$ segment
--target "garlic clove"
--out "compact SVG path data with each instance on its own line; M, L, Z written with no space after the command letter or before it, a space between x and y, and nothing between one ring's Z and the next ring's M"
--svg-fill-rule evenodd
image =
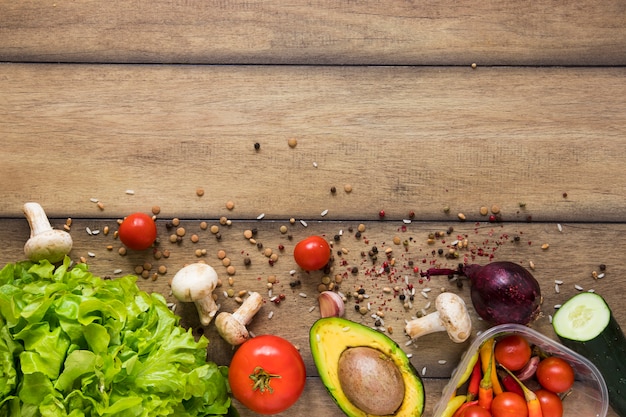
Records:
M318 301L320 310L320 314L322 318L329 317L340 317L344 315L345 309L345 305L343 300L341 296L335 292L331 291L323 291L318 297Z

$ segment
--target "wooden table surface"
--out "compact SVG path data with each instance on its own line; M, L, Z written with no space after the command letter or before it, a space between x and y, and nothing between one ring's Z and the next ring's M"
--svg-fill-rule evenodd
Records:
M236 268L232 289L261 292L267 300L250 327L255 334L271 333L283 336L299 347L309 375L303 397L283 416L343 416L320 382L308 348L308 328L318 316L316 296L324 272L306 273L296 267L292 254L296 241L316 233L334 242L331 279L340 274L344 293L364 286L373 309L383 308L390 337L405 346L404 321L416 315L441 289L458 293L470 303L468 286L460 289L441 277L421 282L413 268L508 259L530 268L542 285L544 315L531 326L555 339L549 320L556 306L580 290L594 290L605 297L622 327L626 326L624 240L626 233L626 4L622 0L565 2L469 1L465 2L361 1L121 1L2 1L0 8L0 237L4 244L0 264L21 260L29 229L21 210L27 200L41 203L57 229L72 217L73 260L87 262L96 275L136 274L136 267L149 262L153 269L138 282L142 289L163 293L172 303L168 281L185 264L202 260L215 266L226 285L228 276L216 253L224 249ZM430 415L450 374L469 343L453 344L446 335L434 333L405 348L417 370L425 369L426 416ZM119 255L120 242L114 236L118 220L135 211L150 212L158 206L159 249L171 252L168 258L155 259L154 250ZM227 366L233 353L211 325L202 329L192 306L178 304L182 322L210 338L209 359ZM382 291L383 286L403 286L407 280L418 289L431 288L429 300L417 294L411 309ZM365 255L372 246L391 250L395 263L387 273ZM181 243L169 243L171 219L179 218L187 233ZM272 274L279 280L272 291L287 295L279 306L268 301L267 280ZM354 311L354 301L348 301L346 317L372 326L373 318ZM459 259L444 257L455 240L467 239L468 246L458 250ZM500 208L495 222L480 213L480 207ZM235 300L219 294L223 311L237 308ZM471 309L475 333L487 327ZM200 227L202 222L219 227L219 236ZM254 245L243 236L246 229L256 229ZM268 248L279 256L272 266L264 252ZM453 230L429 243L430 233ZM591 277L604 264L604 279ZM220 225L220 217L232 220L232 225ZM168 268L165 274L154 273L159 265ZM239 406L242 417L255 415ZM564 281L557 294L554 280Z

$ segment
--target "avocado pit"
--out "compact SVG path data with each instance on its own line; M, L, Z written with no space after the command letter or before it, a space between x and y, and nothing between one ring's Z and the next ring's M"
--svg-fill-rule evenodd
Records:
M403 377L393 360L380 351L371 347L361 346L359 347L349 347L342 352L338 364L338 376L341 387L349 401L367 414L378 415L393 415L403 402L405 394L405 387Z

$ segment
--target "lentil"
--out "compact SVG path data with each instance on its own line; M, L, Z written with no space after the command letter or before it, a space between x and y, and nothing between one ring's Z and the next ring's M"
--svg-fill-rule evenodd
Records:
M486 216L488 213L488 208L486 206L482 206L481 208L480 206L480 211L479 211L481 215Z
M199 236L195 234L192 234L191 238L190 236L190 239L193 243L197 243L199 240Z
M227 267L227 270L226 270L229 275L234 275L236 272L236 270L234 266L231 265Z

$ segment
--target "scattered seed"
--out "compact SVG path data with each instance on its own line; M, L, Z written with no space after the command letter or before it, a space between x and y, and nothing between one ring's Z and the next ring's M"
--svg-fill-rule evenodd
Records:
M438 364L443 365L447 363L447 361L445 360L438 360Z
M308 227L308 225L306 221L304 220L300 220L301 225L304 227Z
M599 273L601 274L598 274L597 278L600 279L604 278L605 274L603 273Z
M548 243L544 243L543 245L542 243L541 249L546 250L549 248L549 244Z
M299 292L299 296L303 298L307 298L307 294L301 292L300 294Z
M268 314L268 319L272 319L273 315L274 315L274 311L270 311Z
M95 253L91 252L88 252L88 256L90 257L94 257L96 256Z
M466 220L466 216L462 213L458 213L458 215L457 215L459 219L459 220L463 221Z
M559 309L561 306L561 304L556 304L555 306L554 304L554 309Z
M403 219L403 223L406 224L410 224L412 221L409 219Z
M313 165L313 167L316 168L318 167L317 161L316 163L314 160Z
M295 148L297 145L297 139L295 138L289 138L288 141L288 146L291 148Z
M321 214L322 217L326 216L328 214L328 210L326 209L322 211Z
M556 294L560 293L560 286L557 284L555 284L555 293L558 293Z
M574 288L579 291L582 291L583 289L583 287L577 284L573 286L575 287Z
M92 230L88 227L85 228L87 234L90 235L92 235Z
M353 189L351 185L349 184L345 184L344 187L344 191L347 193L351 193Z
M265 213L263 213L259 214L256 218L258 220L260 220L264 218L265 217Z
M421 375L424 376L426 375L426 367L424 366L421 371Z
M202 188L197 188L196 191L196 195L200 197L204 195L204 189Z
M90 198L90 201L94 203L98 203L99 201L99 199L95 198Z
M557 224L558 231L561 232L562 232L563 229L561 224L559 224L561 223Z

